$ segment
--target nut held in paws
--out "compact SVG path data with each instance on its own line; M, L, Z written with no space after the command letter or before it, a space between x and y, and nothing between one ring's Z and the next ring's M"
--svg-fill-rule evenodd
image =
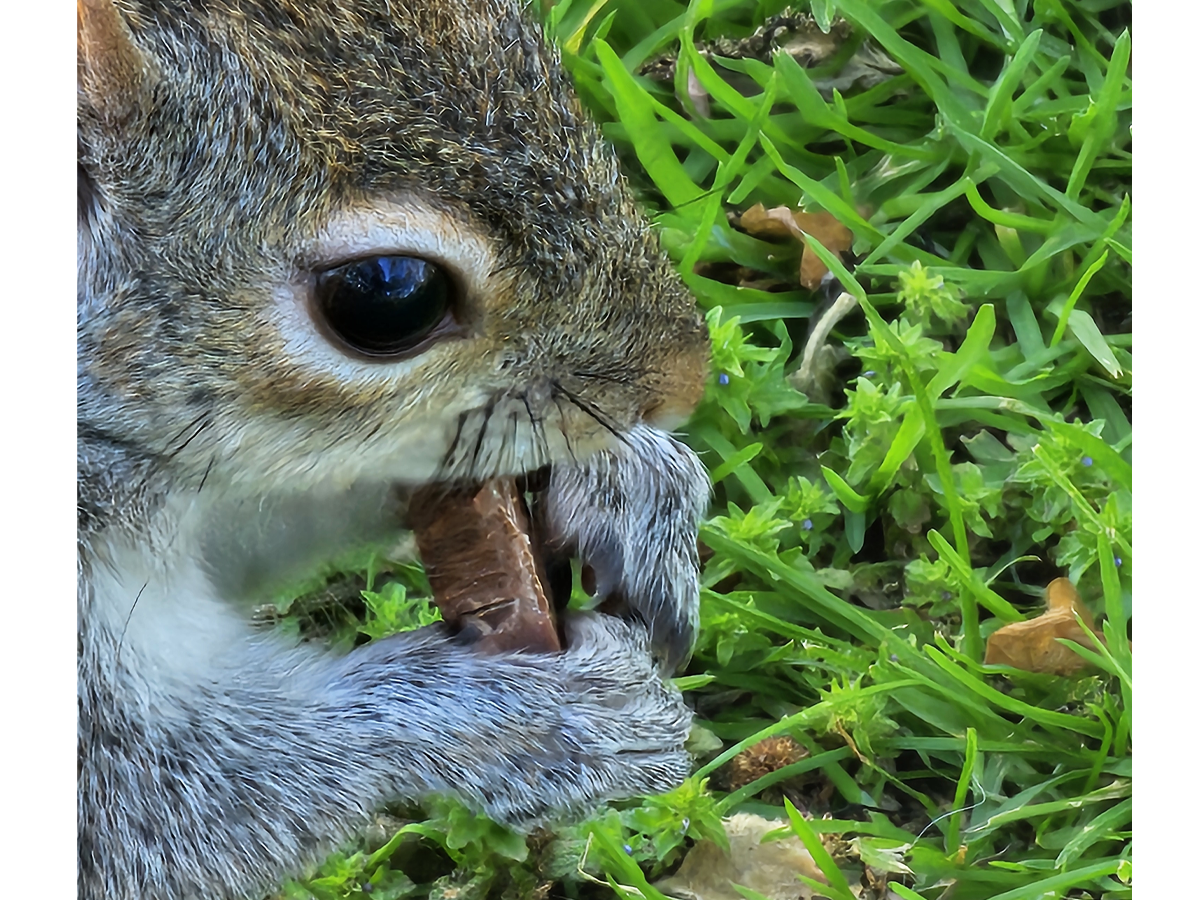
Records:
M496 651L524 649L546 652L562 649L550 603L545 591L546 577L534 545L529 514L514 478L489 479L479 488L449 488L445 485L426 487L414 495L408 517L438 606L445 620L454 628L476 635L478 645Z

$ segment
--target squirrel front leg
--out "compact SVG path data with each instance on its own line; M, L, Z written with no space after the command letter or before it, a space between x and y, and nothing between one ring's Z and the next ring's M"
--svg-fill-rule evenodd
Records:
M663 653L670 672L690 655L698 624L698 573L697 530L711 493L710 481L702 463L690 448L658 429L642 424L628 431L614 447L576 463L553 466L544 502L546 524L552 545L577 554L597 573L597 597L624 604L648 627L653 645Z
M449 792L504 823L527 824L585 812L607 799L662 792L686 778L689 762L683 747L691 717L677 690L664 683L650 662L644 628L611 617L586 614L567 619L569 651L554 655L477 653L435 627L378 641L342 657L308 654L248 637L241 669L199 683L167 687L134 682L131 672L107 669L108 680L81 677L80 719L80 897L89 900L132 898L242 898L268 890L284 876L313 863L345 839L383 802Z

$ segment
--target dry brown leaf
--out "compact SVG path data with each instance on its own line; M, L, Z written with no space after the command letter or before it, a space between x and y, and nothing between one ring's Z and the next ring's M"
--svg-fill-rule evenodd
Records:
M781 206L768 210L759 202L742 214L739 224L750 236L770 238L779 238L798 237L798 231L790 208Z
M795 877L799 873L827 884L826 879L798 837L792 836L762 844L762 837L786 824L751 814L741 813L723 820L730 847L729 853L709 841L698 842L688 853L677 872L655 884L660 891L682 900L742 900L742 896L731 885L737 884L755 891L771 900L809 900L815 893Z
M1089 649L1093 646L1088 634L1078 623L1074 615L1077 611L1089 630L1095 633L1093 618L1081 601L1079 594L1067 578L1057 578L1046 589L1047 612L1034 619L1005 625L989 636L984 663L1006 665L1032 672L1055 674L1065 676L1074 674L1087 666L1087 661L1063 644L1058 643L1057 638L1070 639Z
M798 212L792 213L798 227L842 259L842 254L850 249L853 239L852 232L829 213L823 212L813 214ZM802 285L810 290L816 290L828 269L815 253L811 252L806 243L802 256L800 270L800 280Z
M804 245L799 271L800 284L809 290L816 290L828 269L815 253L808 247L806 233L840 258L852 245L853 233L828 212L808 213L781 206L768 210L761 204L756 204L741 216L740 225L749 234L756 237L779 238L793 237Z

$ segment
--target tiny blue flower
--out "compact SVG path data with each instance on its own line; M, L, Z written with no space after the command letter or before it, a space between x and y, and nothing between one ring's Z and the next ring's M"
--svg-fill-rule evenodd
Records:
M813 521L809 518L805 518L801 523L801 528L804 530L811 530L813 527Z
M623 849L626 854L632 856L633 852L633 848L627 843L623 845Z
M721 385L728 385L730 381L730 377L727 373L721 372L718 377L718 383Z
M875 370L868 370L863 373L864 377L871 377L877 374Z
M1122 559L1119 557L1114 557L1114 562L1116 567L1121 567L1122 565Z
M1084 456L1081 461L1084 467L1089 467L1093 465L1093 459L1089 456Z

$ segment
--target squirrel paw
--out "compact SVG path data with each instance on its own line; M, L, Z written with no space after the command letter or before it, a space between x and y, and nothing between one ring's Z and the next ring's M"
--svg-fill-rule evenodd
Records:
M559 655L511 655L501 664L521 669L513 673L524 691L542 692L536 712L524 719L523 737L514 745L507 736L498 769L475 770L488 777L470 785L455 778L459 792L481 801L486 814L499 821L525 827L559 818L586 815L604 801L665 792L679 785L690 773L690 757L683 748L693 718L679 691L662 679L650 656L648 634L643 626L605 615L581 613L565 619L569 650ZM528 667L534 665L551 680L548 695Z
M653 647L664 655L668 671L673 671L689 657L698 623L698 574L697 531L709 498L710 485L706 471L692 450L662 431L640 424L627 433L618 445L574 465L554 466L545 499L545 515L553 545L576 553L597 573L597 594L608 607L624 605L648 627Z

